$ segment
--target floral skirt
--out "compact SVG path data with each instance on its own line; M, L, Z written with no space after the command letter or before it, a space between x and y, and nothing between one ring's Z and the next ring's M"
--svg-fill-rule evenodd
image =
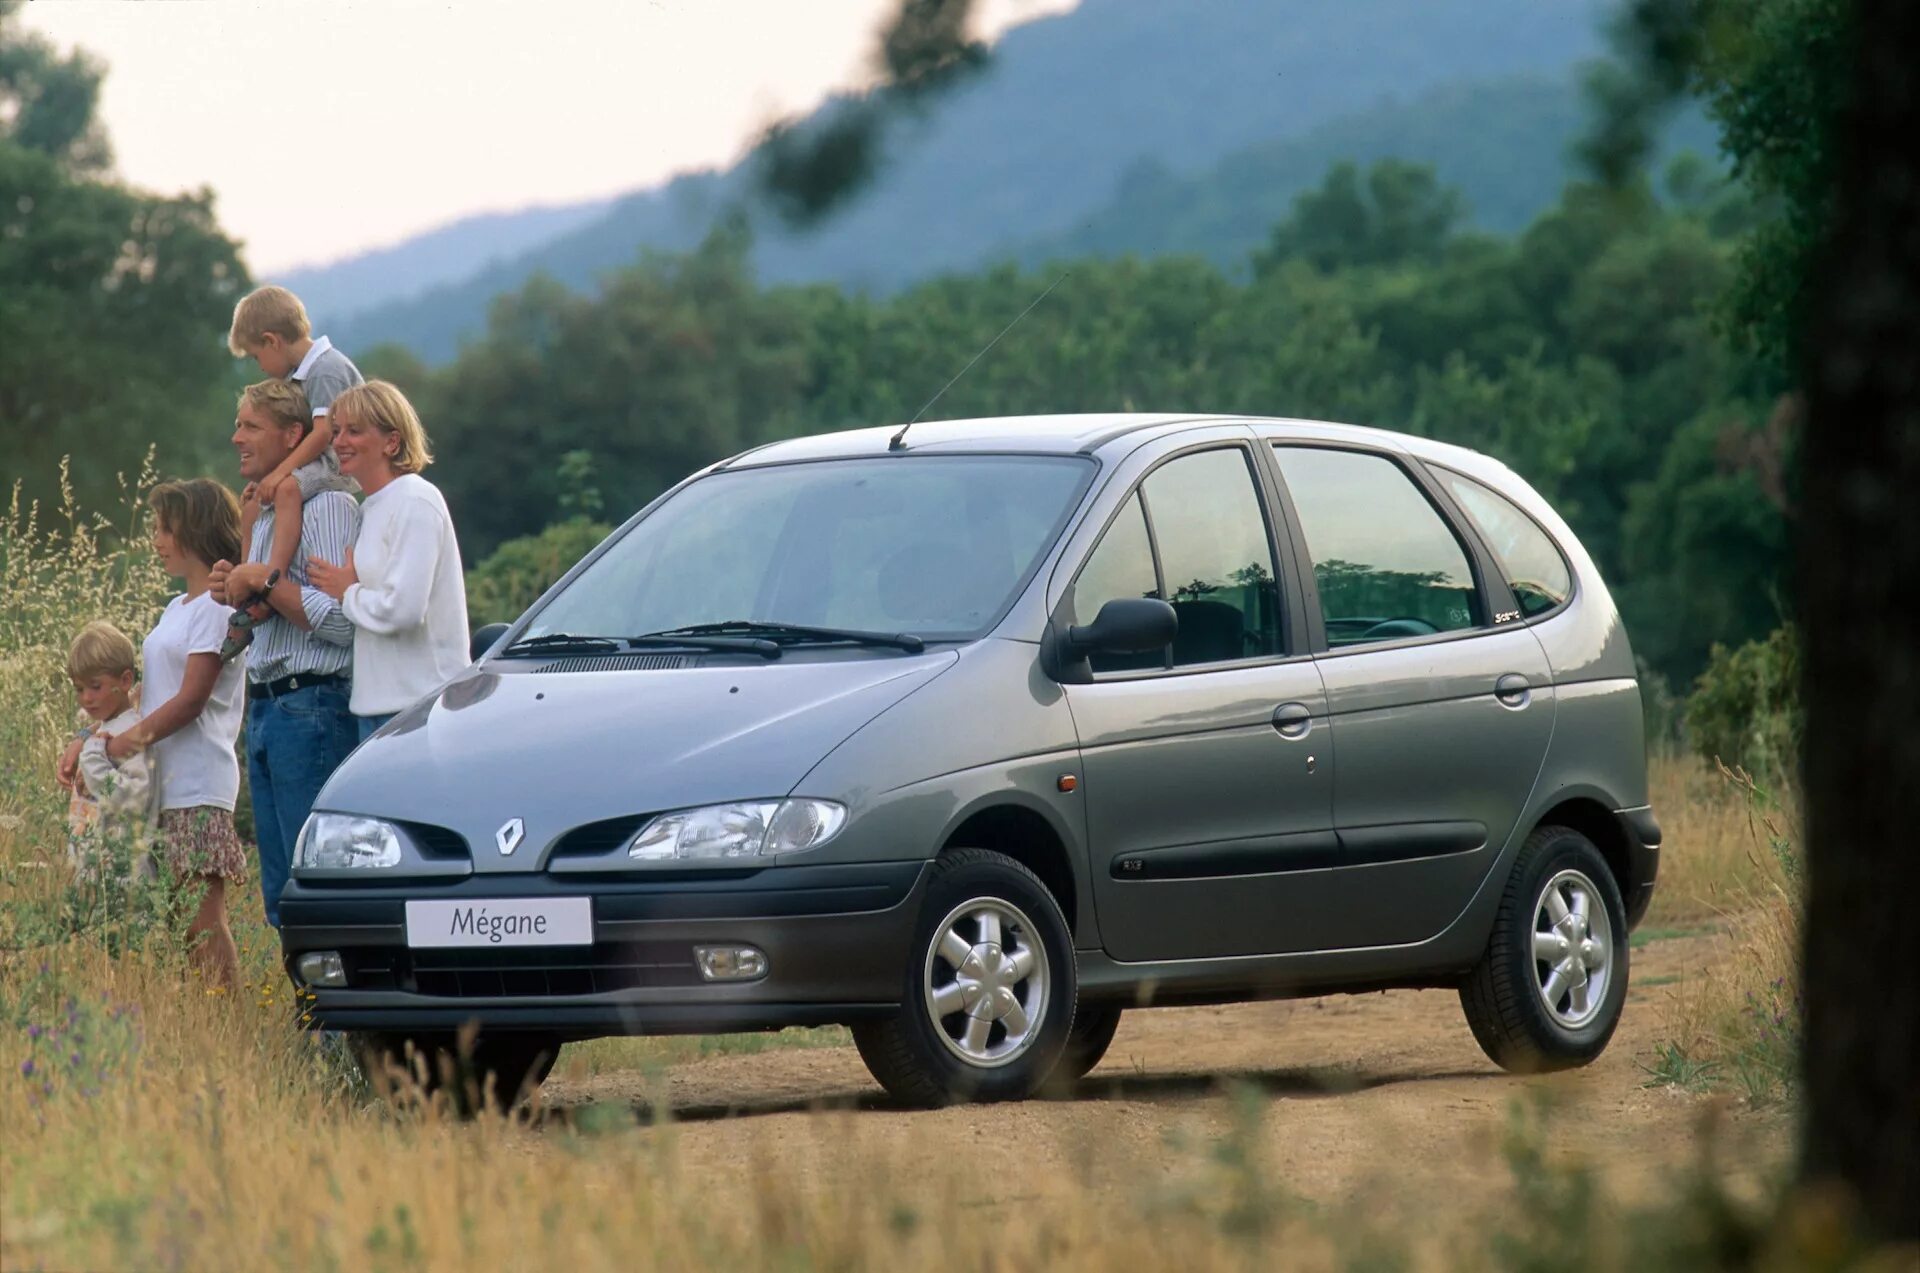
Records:
M216 876L231 880L245 878L248 856L237 835L231 811L213 805L161 811L159 853L175 876Z

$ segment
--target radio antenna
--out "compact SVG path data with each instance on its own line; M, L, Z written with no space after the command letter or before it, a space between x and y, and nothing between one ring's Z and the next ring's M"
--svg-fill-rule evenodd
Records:
M909 428L915 423L961 378L988 352L1066 279L1072 271L1068 270L1063 272L1036 297L968 362L964 367L924 404L911 420L902 426L891 438L888 445L889 452L904 449L904 441Z

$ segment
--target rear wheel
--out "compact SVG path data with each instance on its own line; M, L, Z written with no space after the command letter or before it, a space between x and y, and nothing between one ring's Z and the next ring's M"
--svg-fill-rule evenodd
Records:
M1603 1051L1616 1028L1626 996L1629 958L1625 910L1616 881L1592 841L1570 828L1545 825L1528 836L1510 876L1485 953L1460 988L1461 1003L1474 1036L1489 1057L1505 1069L1526 1074L1586 1065Z
M902 986L901 1008L891 1017L854 1026L854 1041L873 1076L898 1100L917 1105L1024 1099L1056 1068L1073 1018L1076 982L1070 937L1058 904L1036 876L1009 857L985 850L963 849L943 853L933 865Z
M552 1070L561 1046L559 1037L538 1033L502 1033L463 1040L452 1033L357 1032L348 1037L357 1061L375 1091L388 1098L425 1097L442 1091L456 1110L466 1115L484 1108L509 1109L536 1090Z

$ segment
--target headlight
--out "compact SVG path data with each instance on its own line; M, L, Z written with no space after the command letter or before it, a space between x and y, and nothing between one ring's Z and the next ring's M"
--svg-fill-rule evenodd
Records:
M797 852L815 847L831 838L846 821L846 808L833 802L808 799L720 804L662 815L648 823L629 844L628 858L640 861L669 861L750 858Z
M295 865L306 868L391 868L400 865L402 853L398 828L379 819L316 811L304 824L296 846Z

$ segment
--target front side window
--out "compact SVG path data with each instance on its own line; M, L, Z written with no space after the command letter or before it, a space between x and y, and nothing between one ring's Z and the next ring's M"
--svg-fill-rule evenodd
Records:
M1329 645L1335 648L1474 628L1484 622L1477 588L1464 547L1432 504L1397 464L1376 454L1283 445L1274 449L1311 556Z
M1572 577L1567 562L1547 533L1529 516L1503 496L1475 480L1443 468L1433 470L1462 509L1498 563L1524 616L1532 617L1553 609L1571 597Z
M1270 538L1246 452L1236 447L1184 455L1159 467L1143 484L1166 594L1180 619L1172 654L1174 666L1270 656L1281 652L1279 595Z
M538 614L525 635L632 636L698 624L745 620L916 634L933 640L976 637L999 616L1057 534L1094 472L1091 462L1073 456L896 456L727 470L693 481L624 535Z
M1268 529L1246 453L1235 447L1179 456L1153 471L1116 516L1068 592L1068 612L1076 623L1090 623L1105 602L1120 597L1157 597L1170 601L1179 619L1178 633L1169 652L1091 656L1095 673L1227 662L1281 653L1280 599Z
M1161 598L1154 559L1141 500L1136 492L1116 516L1069 590L1067 612L1075 623L1090 624L1108 601L1123 598ZM1165 652L1151 651L1130 653L1096 653L1090 656L1090 668L1096 673L1165 667Z

